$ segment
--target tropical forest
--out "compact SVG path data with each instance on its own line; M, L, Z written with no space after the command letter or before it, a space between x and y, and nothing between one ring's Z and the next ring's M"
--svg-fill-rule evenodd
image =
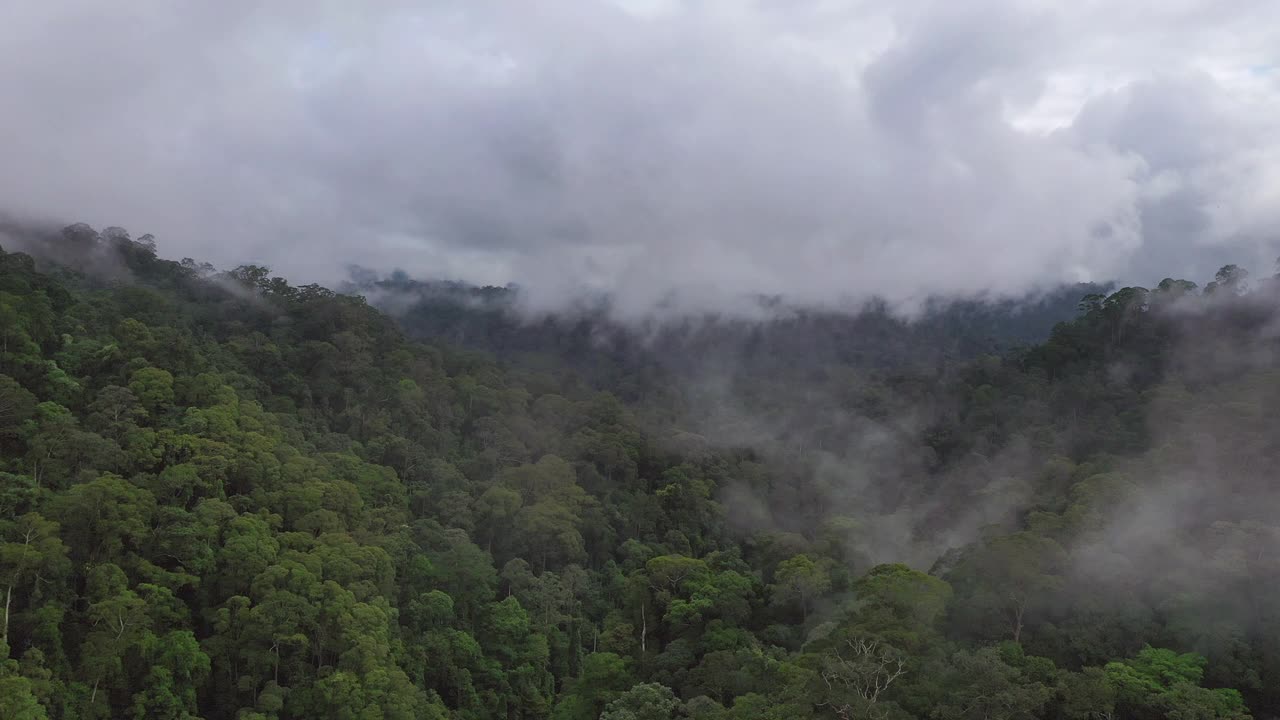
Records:
M1213 278L1156 280L1150 287L1069 286L1034 298L930 304L909 318L871 303L855 314L806 310L761 297L759 317L687 316L640 328L596 306L546 315L521 310L518 289L434 282L356 269L339 288L292 284L259 265L220 269L194 259L166 260L154 237L78 224L59 230L9 230L0 262L0 716L6 720L483 720L1228 719L1280 716L1280 434L1280 282L1227 265Z

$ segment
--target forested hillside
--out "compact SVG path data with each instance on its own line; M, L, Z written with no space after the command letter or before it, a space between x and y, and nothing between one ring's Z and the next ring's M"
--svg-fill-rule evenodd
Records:
M586 720L876 718L1268 718L1280 712L1280 489L1274 479L1280 444L1273 420L1280 408L1280 318L1272 280L1248 290L1242 272L1230 265L1202 290L1183 280L1085 297L1078 317L1057 326L1047 341L996 355L965 351L902 368L830 351L797 366L783 357L727 369L657 362L645 373L604 353L571 366L540 348L541 363L440 340L416 340L362 298L289 283L254 265L222 273L193 261L160 260L151 238L79 225L53 236L0 252L0 718L402 719L417 718Z
M549 313L526 309L519 288L477 287L460 283L417 281L398 271L386 276L355 267L342 291L367 296L371 303L397 318L411 336L482 350L516 365L571 370L629 400L664 389L675 379L702 374L746 373L753 376L820 372L827 367L931 369L947 363L1042 342L1056 323L1074 318L1080 297L1106 291L1106 285L1080 284L1018 299L928 300L909 319L896 314L881 301L846 310L793 308L780 298L744 298L744 310L732 315L655 315L627 322L617 320L606 297Z

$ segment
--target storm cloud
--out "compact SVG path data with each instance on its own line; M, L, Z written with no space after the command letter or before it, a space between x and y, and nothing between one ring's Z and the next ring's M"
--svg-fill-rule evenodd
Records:
M608 291L630 313L664 305L720 309L743 293L783 294L795 302L828 305L879 295L905 305L934 294L1018 293L1063 281L1122 279L1150 283L1167 273L1202 280L1225 261L1269 267L1280 232L1280 5L1262 0L1097 1L849 2L580 1L193 2L187 1L11 3L0 12L0 210L36 219L79 220L156 234L163 256L195 256L224 266L259 261L296 280L333 282L348 264L484 283L518 282L535 302L552 306L582 291Z

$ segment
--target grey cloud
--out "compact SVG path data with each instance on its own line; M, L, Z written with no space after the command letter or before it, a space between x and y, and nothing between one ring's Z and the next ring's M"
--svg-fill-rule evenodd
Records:
M1133 84L1093 100L1083 108L1072 129L1075 134L1143 158L1143 192L1138 203L1144 234L1158 252L1143 258L1150 274L1205 276L1212 266L1233 262L1256 265L1269 262L1275 251L1275 220L1237 203L1261 191L1280 201L1273 178L1267 178L1275 136L1271 128L1257 121L1252 107L1229 94L1203 74L1178 77L1159 77Z
M29 215L121 225L158 236L162 254L208 258L217 263L264 262L299 280L336 281L347 263L526 287L533 302L554 306L582 289L612 291L623 310L642 313L660 302L722 308L742 293L781 293L799 302L830 305L878 294L907 305L931 294L1022 291L1053 282L1144 275L1158 265L1203 278L1224 255L1249 263L1270 253L1278 214L1280 132L1259 121L1280 102L1275 82L1260 72L1280 44L1276 6L1265 2L1061 5L1037 1L784 3L664 2L638 14L608 2L461 2L279 3L142 2L123 7L70 0L0 10L0 93L13 100L0 116L0 208ZM1016 119L1075 104L1060 131L1028 130ZM1062 77L1081 94L1061 98Z

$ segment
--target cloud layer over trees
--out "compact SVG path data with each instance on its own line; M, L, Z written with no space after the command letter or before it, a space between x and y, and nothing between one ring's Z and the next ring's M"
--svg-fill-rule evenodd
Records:
M535 300L553 304L582 289L610 291L625 309L643 311L665 301L694 308L720 307L743 292L780 293L802 302L826 304L878 294L905 303L933 293L1019 292L1059 281L1129 278L1130 267L1202 279L1225 261L1269 264L1280 224L1280 6L1264 2L1042 2L1031 0L944 2L531 2L349 3L148 2L120 6L72 0L22 4L0 11L0 91L11 100L0 117L0 209L28 217L120 225L159 236L162 254L265 263L300 280L332 281L347 263L485 283L520 282Z

